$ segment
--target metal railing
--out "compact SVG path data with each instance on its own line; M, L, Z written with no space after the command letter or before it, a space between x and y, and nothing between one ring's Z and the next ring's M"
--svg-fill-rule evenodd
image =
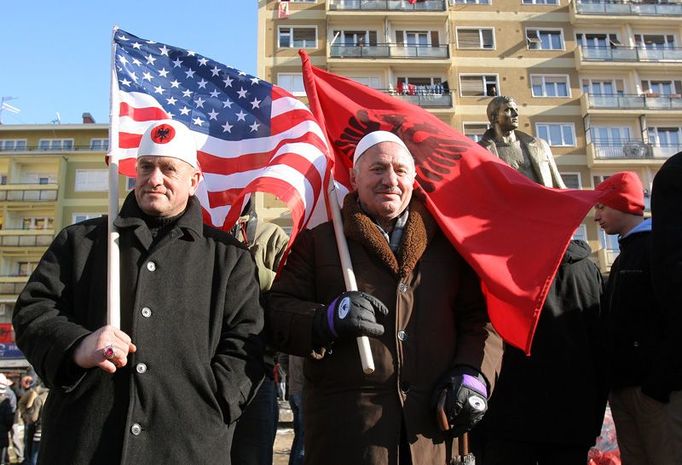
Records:
M640 140L597 140L592 141L595 158L600 159L663 159L668 158L682 150L682 144L659 144L647 143Z
M413 93L407 92L401 92L390 89L376 89L396 97L413 104L426 108L448 108L452 107L452 95L448 92L437 93L418 90Z
M604 47L592 47L580 46L582 50L582 59L592 61L611 61L644 62L675 61L682 62L682 48L658 48L658 49L638 47L626 47L622 46L612 47L608 46Z
M606 94L588 94L588 107L594 109L626 109L649 110L682 110L682 96L678 95L662 95L650 94L632 95L626 94L622 95Z
M382 11L386 10L393 11L446 11L446 4L445 0L427 0L411 3L406 0L331 0L329 7L330 10L351 10L374 11Z
M0 294L7 295L17 295L21 293L26 284L25 282L0 282Z
M431 46L409 45L385 44L376 44L374 45L330 45L330 57L335 58L407 58L432 59L449 58L448 45Z
M21 230L2 230L0 237L0 246L9 247L45 247L49 246L53 238L53 234L26 234Z
M105 147L100 147L94 148L90 145L76 145L68 147L59 148L49 147L42 147L38 145L32 145L15 148L17 147L9 148L5 148L0 146L0 152L4 153L11 152L61 152L84 151L106 152L109 149Z
M611 2L589 3L575 2L576 13L590 15L608 15L657 16L682 16L682 3L661 3L657 4L630 2Z
M12 185L4 185L0 186L0 202L4 201L25 202L40 202L57 201L57 185L55 184L53 189L39 188L24 188L18 187L14 190ZM22 184L19 186L24 186L27 184Z

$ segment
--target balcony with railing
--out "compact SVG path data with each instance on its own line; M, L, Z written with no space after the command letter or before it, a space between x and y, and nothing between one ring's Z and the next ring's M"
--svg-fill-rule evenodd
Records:
M644 111L651 112L660 111L664 112L675 111L682 111L682 96L678 94L664 95L648 93L650 94L584 94L581 103L583 106L583 115L600 109L604 113L611 111L616 111L620 113L623 111L633 110L637 113Z
M443 109L447 109L452 108L453 102L452 96L450 92L432 92L425 90L421 90L418 85L417 88L414 92L408 91L401 92L393 89L376 89L383 92L424 108Z
M46 247L50 245L54 236L54 230L50 229L4 229L0 231L0 247Z
M58 184L5 184L0 186L0 202L52 202L57 200Z
M661 62L682 64L682 48L671 47L665 48L655 48L633 47L618 46L592 47L579 46L577 56L579 65L583 65L587 62L600 62L649 63L657 63Z
M376 59L377 58L400 59L447 59L449 55L448 45L431 46L427 45L402 45L390 43L385 44L365 45L330 45L330 58Z
M99 145L93 146L92 144L88 145L73 145L71 144L59 146L61 147L38 145L26 145L23 144L12 147L4 147L0 146L0 154L17 153L24 153L28 152L35 153L58 153L79 151L80 152L90 151L91 152L105 152L109 149L105 146Z
M641 140L626 139L622 140L617 139L603 140L598 139L588 144L588 165L592 166L600 162L634 164L648 164L652 162L657 162L661 165L666 159L682 150L682 144L677 143L665 144L660 144L648 143Z
M21 292L25 286L29 276L27 275L0 275L0 295L11 296L16 296L21 293Z
M425 11L429 12L436 11L446 11L446 0L425 0L412 3L406 0L331 0L329 3L329 10L368 11Z
M571 7L572 13L581 15L600 16L634 16L639 17L643 16L664 17L677 17L682 16L682 3L677 2L659 3L625 2L620 1L596 2L571 1Z

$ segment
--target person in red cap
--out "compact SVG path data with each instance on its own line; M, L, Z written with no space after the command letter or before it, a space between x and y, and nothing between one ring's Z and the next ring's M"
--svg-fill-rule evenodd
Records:
M634 172L623 172L612 175L595 188L609 193L596 207L595 220L607 234L619 234L620 253L612 265L603 301L606 335L607 371L610 403L623 465L642 464L671 465L675 463L671 443L670 429L666 422L665 404L648 389L650 382L656 375L652 369L664 326L661 309L654 296L651 274L651 219L644 219L644 198L642 182Z

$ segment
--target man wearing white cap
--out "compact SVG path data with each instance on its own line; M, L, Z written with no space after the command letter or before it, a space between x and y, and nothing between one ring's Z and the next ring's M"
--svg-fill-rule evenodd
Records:
M474 426L485 410L485 403L501 361L501 340L489 324L478 278L443 235L420 197L413 195L415 164L403 141L392 132L378 131L365 135L356 146L351 177L353 192L346 196L342 211L344 228L359 290L346 292L331 222L300 234L282 271L274 283L265 308L269 334L277 349L305 357L304 416L305 464L346 465L413 465L445 463L458 451L455 437ZM363 374L355 338L368 335L376 369L372 375Z
M17 343L50 390L42 424L41 464L192 464L229 463L230 428L252 396L263 375L262 315L255 266L249 252L227 234L202 224L201 206L194 195L200 178L196 147L191 131L178 121L166 120L153 123L142 136L138 152L135 190L128 195L114 224L120 234L121 328L106 326L107 223L103 217L68 226L55 239L19 296L13 317Z

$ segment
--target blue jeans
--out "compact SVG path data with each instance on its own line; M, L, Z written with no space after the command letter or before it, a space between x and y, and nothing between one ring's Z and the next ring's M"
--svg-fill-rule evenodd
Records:
M266 377L256 395L250 404L237 422L233 437L231 448L232 465L273 465L273 449L277 428L279 413L276 383L271 379Z
M303 398L302 393L289 394L289 402L293 415L294 437L291 448L289 461L289 465L303 465L304 461L304 440L303 417Z

